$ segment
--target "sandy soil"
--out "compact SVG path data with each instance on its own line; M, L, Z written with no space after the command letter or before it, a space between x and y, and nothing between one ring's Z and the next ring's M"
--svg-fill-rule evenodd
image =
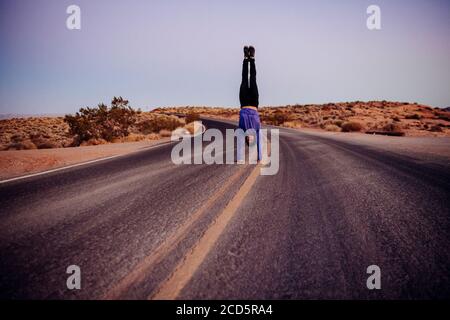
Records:
M158 140L109 144L94 146L87 146L68 148L42 149L28 150L9 150L0 152L0 180L2 180L24 175L57 168L110 156L126 154L132 152L158 144L170 141L170 138L163 138Z
M296 105L265 107L259 107L259 113L262 123L268 125L276 125L291 128L320 128L330 132L351 131L377 131L402 133L407 136L426 136L433 137L450 136L450 114L447 110L414 103L385 101L357 101L353 102L332 103L317 105ZM238 120L239 108L203 107L168 107L153 110L153 112L168 115L197 114L202 116Z

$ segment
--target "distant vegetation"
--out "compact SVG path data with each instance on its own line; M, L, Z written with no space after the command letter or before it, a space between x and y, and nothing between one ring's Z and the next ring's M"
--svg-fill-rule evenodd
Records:
M64 120L69 126L69 132L74 138L73 145L77 146L85 142L88 144L98 144L112 142L136 141L170 136L172 131L179 127L184 127L184 122L179 118L172 115L167 115L147 113L134 109L128 105L128 100L125 100L121 97L114 97L109 108L105 104L100 104L95 108L82 108L74 115L66 115Z
M0 150L16 150L54 148L147 140L151 140L169 136L175 128L184 127L192 132L193 128L192 122L199 119L201 115L234 120L239 118L239 108L199 107L158 108L150 112L144 112L133 109L123 97L113 97L110 107L100 103L96 108L81 108L76 114L63 117L35 117L6 119L0 120ZM293 105L274 107L263 107L259 109L260 118L264 124L295 128L312 128L335 132L355 132L378 133L399 136L403 135L416 136L450 136L450 112L439 108L434 108L416 103L377 101L332 103L317 105Z
M273 113L261 113L260 117L262 122L266 124L279 126L290 120L289 115L280 111L276 111Z
M126 100L121 97L113 97L110 107L102 103L93 108L89 107L81 108L77 113L63 117L41 117L19 118L0 120L0 150L16 150L37 149L94 145L119 142L131 142L145 140L153 140L162 137L168 137L174 129L185 126L185 121L176 116L160 114L133 109Z
M172 131L179 127L183 127L183 122L178 118L174 116L170 116L160 115L161 116L148 117L138 122L137 126L140 132L144 134L158 133L164 130L168 131Z
M193 112L189 112L189 114L188 112L185 118L185 122L188 123L186 124L191 123L195 121L199 121L200 119L200 115L197 113Z
M358 132L362 130L363 128L362 124L358 122L352 121L348 121L350 122L344 122L341 126L341 131L344 132Z
M110 143L115 139L126 137L130 134L130 127L136 123L137 115L141 110L136 111L128 105L128 101L120 97L114 97L109 108L105 104L100 104L95 108L82 108L74 115L66 115L64 120L69 126L69 133L74 136L74 145L79 145L84 141L88 141L92 139L99 140L101 139Z
M336 103L330 103L318 105L311 104L305 105L293 105L259 108L260 118L263 124L281 126L291 128L315 128L333 132L361 132L386 134L399 136L403 135L416 136L450 136L450 112L445 110L415 103L384 101L371 101L365 102L359 101ZM178 107L174 108L161 108L154 110L154 113L169 114L185 114L191 117L193 113L200 115L211 116L220 118L237 120L239 116L239 108Z

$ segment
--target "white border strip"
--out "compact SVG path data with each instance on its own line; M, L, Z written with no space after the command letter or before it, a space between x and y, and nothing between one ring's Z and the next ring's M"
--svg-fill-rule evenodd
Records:
M48 170L35 173L17 177L12 178L0 181L0 185L1 184L24 179L37 176L43 175L54 172L65 170L70 168L77 167L90 164L97 162L125 156L136 153L155 148L168 144L173 143L172 141L167 141L151 146L142 148L128 153L110 156L102 158L87 161L66 166Z

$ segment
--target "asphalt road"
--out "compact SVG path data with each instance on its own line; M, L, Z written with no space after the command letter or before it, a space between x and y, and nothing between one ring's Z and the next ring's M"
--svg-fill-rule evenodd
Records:
M176 298L187 299L423 299L450 298L450 164L442 159L422 159L377 148L340 141L322 136L285 129L280 129L280 170L275 176L258 176L243 199L236 200L250 177L255 165L174 165L170 159L173 143L117 158L16 181L0 184L0 299L55 299L152 298L181 270L189 270ZM77 264L81 269L81 290L69 290L66 286L66 267ZM368 265L378 265L381 270L381 290L367 290ZM216 242L208 238L208 230L219 223L230 204L237 202L234 210L228 210L231 218L217 233ZM205 124L222 130L233 125L209 120ZM182 265L192 260L196 265ZM210 248L202 255L203 247Z

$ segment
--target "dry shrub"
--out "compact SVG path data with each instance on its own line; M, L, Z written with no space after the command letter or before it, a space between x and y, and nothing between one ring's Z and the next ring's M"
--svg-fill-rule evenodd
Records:
M159 135L155 133L150 133L152 134L145 135L146 139L149 140L155 140L159 139Z
M200 119L200 118L199 114L194 112L191 112L187 114L185 119L186 123L190 123L195 121L199 121Z
M276 111L275 113L263 113L260 117L262 122L266 124L271 125L279 126L286 122L290 120L288 114L280 111Z
M28 150L37 149L36 145L32 142L29 140L26 140L18 142L13 142L6 146L5 150Z
M182 121L177 117L173 116L161 115L155 115L150 118L143 120L137 124L138 131L143 134L158 133L162 130L168 130L172 131L179 127L182 127L183 125Z
M72 142L72 138L68 134L68 127L61 117L51 118L53 117L44 117L40 118L32 117L27 118L17 118L1 120L0 123L0 148L4 150L8 149L18 149L22 150L27 149L35 149L52 148L70 146ZM30 143L30 142L34 144L34 148Z
M130 133L132 134L130 134L124 138L123 137L123 142L136 142L141 141L146 139L146 135L140 134Z
M405 119L411 119L420 120L421 118L422 117L418 114L407 114L405 117Z
M443 132L443 130L441 126L438 125L434 125L430 127L429 131L434 132Z
M293 120L295 121L287 121L283 123L283 126L290 128L300 128L302 127L302 123L299 121L297 121Z
M172 133L171 131L166 129L162 129L161 131L160 129L159 135L162 137L170 137Z
M49 137L47 134L47 138L44 136L37 134L34 134L30 135L31 140L35 146L39 149L49 149L58 147L62 146L54 142L50 140L49 141Z
M35 145L39 149L50 149L59 147L61 147L56 144L52 142L47 140L48 141L43 141Z
M327 125L323 128L327 131L336 132L340 132L341 130L342 129L338 126L333 124L328 124L330 125Z
M391 122L391 123L386 124L383 128L383 131L388 132L402 132L402 130L401 126L396 123Z
M86 141L81 142L80 146L92 146L105 144L109 143L105 140L100 138L93 138Z
M438 118L446 121L450 121L450 112L438 112L436 115Z
M362 130L363 128L362 124L361 124L358 122L352 121L348 121L350 122L346 122L341 125L342 132L357 132Z
M120 97L118 98L114 97L109 108L105 104L100 104L95 108L81 108L74 116L70 115L66 115L64 121L70 126L70 133L78 137L75 144L78 145L84 141L88 141L92 139L102 139L107 141L128 136L130 127L136 122L136 114L140 111L136 111L128 105L128 101Z
M339 127L341 127L344 122L343 120L339 119L334 121L333 120L333 124Z
M24 136L22 134L18 133L15 134L10 137L11 142L14 143L19 143L23 141L24 140Z

